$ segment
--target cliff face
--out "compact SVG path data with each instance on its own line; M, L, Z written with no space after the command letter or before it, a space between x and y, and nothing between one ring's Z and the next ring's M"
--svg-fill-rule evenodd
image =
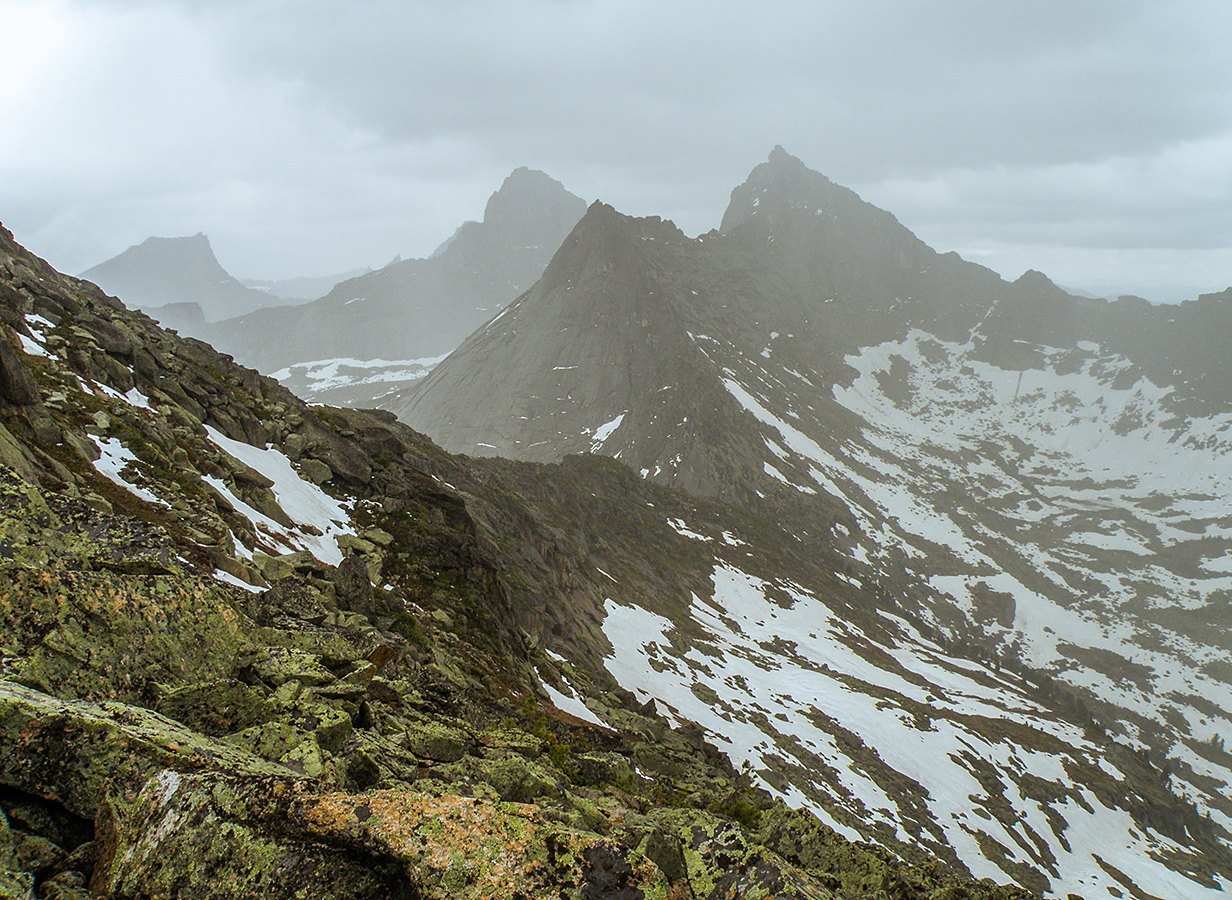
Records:
M619 686L600 662L611 651L599 622L609 599L652 589L668 599L706 588L713 557L675 527L716 530L719 515L600 459L536 468L453 458L386 415L305 406L281 387L199 342L179 339L87 283L59 275L0 231L0 817L0 893L33 897L517 897L629 898L851 895L1025 897L1024 891L973 882L963 868L903 845L904 862L881 849L853 844L807 812L791 811L716 751L714 734L656 711ZM648 528L661 537L631 554L621 547Z

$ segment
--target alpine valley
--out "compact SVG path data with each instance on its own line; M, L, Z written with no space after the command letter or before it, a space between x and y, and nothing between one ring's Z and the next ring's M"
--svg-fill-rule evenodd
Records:
M0 897L571 898L578 900L1172 898L1223 898L1232 884L1232 761L1221 742L1232 721L1230 439L1232 292L1173 307L1075 299L1035 272L1011 283L952 254L937 255L894 220L778 149L735 192L720 229L692 240L662 219L633 219L595 202L537 276L545 233L501 235L486 277L507 290L520 257L528 289L507 306L495 288L465 308L500 310L424 377L385 401L393 412L313 405L200 340L180 337L87 282L61 274L0 233ZM506 219L489 213L412 271L421 279ZM306 309L364 316L353 280Z

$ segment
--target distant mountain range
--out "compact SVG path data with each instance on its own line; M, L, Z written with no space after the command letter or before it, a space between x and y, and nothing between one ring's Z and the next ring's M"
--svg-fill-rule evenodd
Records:
M212 325L205 337L240 361L267 373L306 363L324 364L339 359L404 361L436 357L452 351L461 340L536 281L553 252L585 212L586 204L543 173L520 167L512 173L488 201L483 222L466 222L428 259L395 260L383 268L342 282L322 298L301 306L267 308Z
M462 340L537 280L553 253L586 210L586 203L542 172L519 167L489 199L482 222L466 221L427 258L404 260L399 255L380 270L355 270L332 277L240 282L221 268L204 235L178 239L152 238L82 275L154 316L162 325L213 344L245 364L278 378L308 400L374 408L393 402Z
M272 300L279 300L286 304L305 302L324 296L338 283L371 272L370 267L352 269L332 275L312 277L305 276L279 280L244 279L242 283L247 287L265 292L271 296Z
M82 273L80 277L94 282L110 293L123 296L130 305L148 312L170 306L170 314L185 322L210 322L243 314L271 302L278 302L269 293L246 286L226 271L218 261L205 234L199 233L193 236L172 238L153 237Z

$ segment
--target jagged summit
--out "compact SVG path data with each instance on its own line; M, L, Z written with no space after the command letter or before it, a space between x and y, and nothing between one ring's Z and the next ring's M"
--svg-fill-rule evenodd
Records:
M389 407L422 430L441 435L445 447L465 447L470 454L549 460L563 453L589 451L601 443L615 453L624 433L655 432L686 417L698 394L673 388L682 385L710 386L709 365L688 338L690 312L675 278L660 278L698 247L672 223L656 217L634 219L597 200L563 243L536 286L466 341L451 357L466 361L456 367L445 361L402 401ZM706 458L704 442L700 438L672 451L694 473L691 485L704 494L715 492L718 478ZM706 439L719 446L725 439L716 429L706 429ZM638 468L656 463L640 456L626 461ZM651 407L640 403L648 395L656 399ZM694 414L695 425L707 419Z
M492 194L485 207L484 223L493 227L521 228L527 225L527 216L533 213L537 230L550 232L567 231L577 220L580 210L585 207L584 202L566 190L562 183L543 172L525 167L519 167L506 177L499 190Z
M734 188L720 227L720 233L728 234L750 221L758 222L768 229L776 232L792 228L808 227L808 215L817 220L813 227L840 220L843 227L853 227L862 219L886 220L898 224L892 215L863 201L852 191L835 183L820 173L810 169L799 159L789 154L780 146L776 146L767 160L754 168L744 183ZM897 227L909 235L905 228Z
M606 272L613 267L627 267L633 277L644 268L645 256L671 244L686 245L690 241L674 223L656 216L639 218L625 215L603 201L596 200L564 241L544 272L541 286L545 289L566 283L590 269L598 269Z
M619 429L604 433L605 452L617 453L624 437L639 436L621 457L637 468L705 494L719 494L743 470L762 471L758 452L745 456L745 434L722 424L724 415L738 415L702 338L729 337L758 351L778 335L792 335L809 354L831 362L841 348L857 348L870 332L897 333L906 327L906 315L933 296L950 294L930 282L935 253L884 212L813 171L779 147L735 191L720 234L690 240L670 220L628 217L600 200L592 204L557 252L539 282L525 297L470 338L431 375L389 408L454 451L546 460L593 447L596 428L621 416ZM981 297L979 309L960 315L955 328L970 327L988 307ZM966 274L968 265L955 257L937 268ZM972 266L978 280L996 275ZM703 413L688 409L706 397Z
M208 237L202 232L186 237L151 237L108 260L83 272L81 277L94 282L109 292L123 297L131 305L148 310L172 304L197 303L207 319L211 321L242 314L269 302L269 295L247 287L225 270L216 258Z
M488 199L482 222L468 221L434 252L433 258L452 255L483 265L495 264L510 267L510 281L528 287L542 271L544 262L585 211L586 203L566 190L562 184L541 171L520 167L512 172Z
M1028 287L1049 289L1070 295L1057 286L1046 274L1034 269L1027 269L1019 278L1015 280L1015 284Z

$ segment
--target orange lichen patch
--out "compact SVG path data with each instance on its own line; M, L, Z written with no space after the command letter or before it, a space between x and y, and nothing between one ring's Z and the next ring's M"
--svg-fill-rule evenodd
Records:
M461 890L465 896L479 898L510 897L515 888L526 890L529 885L575 886L581 883L581 854L595 840L545 823L536 806L457 796L434 797L402 790L384 790L362 795L336 793L314 796L302 795L292 810L308 829L324 837L343 837L359 841L403 860L412 878L427 886L438 885L448 891Z

